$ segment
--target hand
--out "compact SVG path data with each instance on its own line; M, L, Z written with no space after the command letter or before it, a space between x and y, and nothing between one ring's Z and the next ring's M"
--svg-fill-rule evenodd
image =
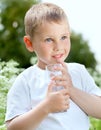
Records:
M68 90L66 89L61 90L57 91L54 92L52 88L54 87L54 82L51 82L48 87L47 95L46 100L48 101L48 105L47 103L48 107L49 113L59 112L67 110L69 107L69 99Z
M62 73L62 75L52 77L51 79L55 84L55 86L59 87L57 86L62 86L66 89L68 90L68 94L70 94L70 88L73 87L72 81L69 73L68 74L68 69L65 63L63 62L61 62L62 67L59 67L59 66L56 68L54 69L61 71Z

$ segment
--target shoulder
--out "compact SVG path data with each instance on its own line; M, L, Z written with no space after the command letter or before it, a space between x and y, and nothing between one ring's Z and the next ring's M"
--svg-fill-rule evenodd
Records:
M36 65L32 65L34 66L31 66L26 69L21 73L18 75L18 79L20 77L21 78L22 77L26 79L34 76L32 75L35 75L36 69Z
M23 95L25 95L22 93L26 93L26 95L29 91L29 85L28 84L32 76L34 70L34 66L32 66L26 69L18 75L10 88L9 92L8 93L8 97L11 96L9 97L13 97L13 95L20 93Z
M78 63L66 63L67 67L67 70L72 77L75 77L76 80L77 78L82 80L87 79L89 79L91 76L88 71L86 67L85 66L85 65Z
M85 66L83 64L72 62L74 63L66 63L67 67L69 71L76 71L80 72L86 70Z
M35 66L32 66L26 69L17 76L14 82L15 83L13 83L11 88L12 88L16 89L14 88L18 89L22 89L26 87L27 88L26 86L28 86L28 83L33 76L34 75L35 75L34 71L35 73Z

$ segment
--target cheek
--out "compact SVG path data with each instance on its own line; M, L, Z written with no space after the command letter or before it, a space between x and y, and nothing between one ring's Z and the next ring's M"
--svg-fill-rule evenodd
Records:
M50 47L43 45L45 46L40 46L40 52L42 50L48 52L46 51L50 50Z
M67 40L64 45L64 46L66 49L66 50L70 51L71 45L70 40Z
M49 53L50 55L51 49L51 48L47 46L40 46L39 53L42 55L47 55L47 57Z

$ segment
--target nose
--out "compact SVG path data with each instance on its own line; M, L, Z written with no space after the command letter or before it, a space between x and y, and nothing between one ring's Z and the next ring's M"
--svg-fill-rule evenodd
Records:
M56 41L54 44L54 51L58 51L62 49L61 42L60 41Z

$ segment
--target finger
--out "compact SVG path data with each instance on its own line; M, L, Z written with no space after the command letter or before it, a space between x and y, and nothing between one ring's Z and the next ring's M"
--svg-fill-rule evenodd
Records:
M61 112L66 112L68 108L69 109L70 108L70 104L68 100L68 103L67 100L64 104L64 110Z
M62 65L63 68L67 69L67 63L60 61L62 62L58 62Z
M55 68L57 70L62 72L62 75L66 75L68 71L67 66L65 62L59 62L60 65Z
M55 82L53 81L51 81L48 86L48 92L52 92L53 90L53 86L54 88Z
M66 111L68 111L66 110L70 108L70 104L65 104L64 110Z
M69 104L71 102L69 100L70 96L68 95L67 94L64 98L65 102Z
M68 89L68 87L69 85L67 80L62 80L64 81L60 80L55 80L55 86L58 86L56 87L61 86L62 86L66 89Z
M62 66L60 63L58 65L57 63L54 67L54 70L59 71L61 71L63 67Z
M61 89L63 90L58 90L64 95L65 95L69 96L69 92L68 89Z

